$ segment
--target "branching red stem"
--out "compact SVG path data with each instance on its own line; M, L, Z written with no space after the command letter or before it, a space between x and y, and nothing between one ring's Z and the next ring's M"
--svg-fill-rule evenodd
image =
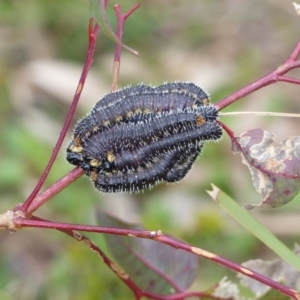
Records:
M94 243L89 238L74 230L64 229L56 229L66 234L87 246L95 253L99 256L111 271L115 273L119 279L123 281L127 286L134 294L136 299L141 299L142 297L146 297L150 299L163 300L178 300L185 299L189 297L204 297L216 300L223 300L225 299L213 296L204 292L185 292L179 293L172 295L160 295L141 290L131 279L128 274L126 274L115 265L113 261L109 259L107 255ZM32 216L32 221L41 222L51 223L51 222L35 216Z
M28 198L21 207L21 210L26 213L30 205L40 190L46 179L52 167L66 135L77 106L88 72L92 64L93 60L93 55L95 48L97 35L99 30L99 25L95 24L92 18L89 23L89 43L86 60L73 100L62 129L59 136L58 140L53 150L52 154L46 167L41 177L36 186Z
M300 293L268 278L258 273L221 257L207 251L173 239L170 237L160 234L153 237L153 233L151 231L147 231L130 229L122 229L107 227L102 227L87 225L73 224L52 222L38 219L37 218L29 220L17 217L14 222L19 227L33 227L62 230L76 230L80 231L101 233L118 235L141 238L152 239L175 248L176 249L181 249L213 261L230 269L261 282L289 296L294 299L298 299L296 296L300 297Z
M289 83L296 84L300 85L300 80L298 79L286 76L278 76L278 81L287 82Z
M126 19L136 10L140 7L140 3L135 5L129 10L124 14L122 14L121 9L121 5L118 4L114 6L114 8L117 20L117 31L116 35L118 40L122 41L124 26ZM115 48L115 52L113 69L112 90L112 91L116 91L118 87L118 83L120 66L120 62L122 45L121 43L117 43Z
M75 168L67 174L62 178L52 185L47 189L36 197L30 204L26 212L26 217L30 217L32 213L61 191L68 186L73 182L84 174L84 171L80 168Z
M278 81L283 81L292 83L299 84L299 80L289 77L282 76L285 74L295 68L300 67L300 60L296 60L299 55L300 49L300 39L297 44L292 53L286 61L274 71L257 80L250 84L244 87L227 97L215 103L219 107L219 111L220 110L228 106L241 98L246 96L251 93L261 88L277 82Z
M188 252L194 253L200 256L215 262L228 268L236 272L240 273L244 275L267 285L274 289L275 289L289 296L293 299L299 299L300 293L281 284L252 270L248 269L228 260L207 251L203 250L199 248L195 248L189 245L179 241L175 240L163 235L153 238L162 243L166 244L175 248L184 250Z
M132 290L135 295L138 300L142 297L143 293L139 288L130 278L130 277L117 267L100 248L87 237L83 235L77 231L64 229L60 229L58 230L66 234L87 246L95 253L96 253L107 266L110 270L114 272L117 277L121 280ZM34 216L33 215L32 220L41 221L47 221L45 220Z
M299 57L300 49L300 42L299 40L291 54L287 60L288 61L292 61L292 62L297 60L298 55Z
M32 227L52 229L63 230L74 230L88 232L92 232L110 234L126 236L133 236L141 238L151 238L151 231L140 230L126 229L121 229L109 227L103 227L88 225L75 224L65 223L53 222L45 220L40 219L36 217L33 219L25 219L19 218L15 219L15 224L20 227Z

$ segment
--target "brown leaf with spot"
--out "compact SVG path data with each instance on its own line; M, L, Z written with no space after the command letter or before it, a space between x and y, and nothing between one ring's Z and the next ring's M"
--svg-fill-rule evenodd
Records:
M272 261L266 261L259 259L254 260L249 260L241 265L259 273L269 278L282 283L296 290L300 290L300 275L298 271L290 265L284 261L280 259L275 259ZM251 290L255 295L257 299L270 291L270 287L246 276L241 274L238 274L241 284L245 286ZM294 251L300 257L300 247L297 245Z
M233 140L233 151L242 153L242 162L249 168L255 189L262 195L263 201L259 204L247 204L243 206L247 209L251 209L255 207L275 208L283 205L289 202L298 194L300 187L300 137L296 136L287 138L281 142L278 146L274 146L275 135L261 129L253 129L241 135Z

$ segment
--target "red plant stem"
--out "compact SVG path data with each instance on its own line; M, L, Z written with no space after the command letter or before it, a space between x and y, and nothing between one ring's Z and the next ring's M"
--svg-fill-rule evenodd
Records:
M116 44L113 69L112 91L112 92L117 90L118 86L119 73L120 67L121 51L122 45L121 43L123 35L124 25L127 18L136 10L140 7L140 3L135 5L129 10L124 14L121 13L121 5L117 4L118 5L114 5L114 8L117 20L117 30L116 34L117 38L120 42Z
M223 123L219 121L218 122L218 123L226 132L231 139L232 140L234 140L236 138L233 131L226 125ZM234 152L233 148L232 151Z
M77 167L71 171L62 178L52 185L47 189L36 197L30 204L25 214L26 217L30 217L32 213L61 191L62 190L68 186L73 182L84 174L84 171L80 168Z
M121 5L117 4L113 6L115 7L114 8L117 20L117 30L116 35L119 41L122 41L124 26L125 22L130 15L140 7L140 3L135 5L125 13L123 15L121 12ZM120 62L121 53L121 49L122 47L120 43L119 42L116 46L115 51L114 61L118 61Z
M299 56L300 50L300 40L299 40L290 56L289 57L287 61L296 61L297 57Z
M173 247L177 249L181 249L186 251L191 252L215 262L228 268L251 278L267 285L274 289L275 289L286 295L287 295L293 299L300 299L300 293L295 290L291 289L256 272L247 268L241 266L235 263L202 249L194 247L176 240L176 241L166 236L161 235L154 238L155 240Z
M207 251L184 243L161 234L153 236L153 232L140 230L126 229L120 229L108 227L102 227L87 225L83 225L53 222L42 220L33 219L29 220L18 217L13 220L16 227L33 227L62 230L74 230L118 235L143 238L152 239L175 248L176 249L181 249L213 261L230 269L263 283L289 296L294 299L300 299L300 293L268 278L258 273L221 257Z
M224 300L224 298L217 297L201 292L186 292L178 293L174 295L165 295L165 296L143 291L132 281L128 274L125 273L116 266L113 261L109 259L105 253L92 241L87 237L78 232L73 230L59 229L59 231L64 233L80 242L89 247L92 251L98 255L107 266L111 270L116 274L118 278L124 282L127 286L134 294L136 299L141 299L142 297L146 297L150 299L163 300L178 300L183 299L189 297L204 297L217 300ZM47 221L41 218L32 215L32 220L38 221L42 221L47 222Z
M272 172L256 165L255 164L248 156L247 154L241 145L239 141L239 137L236 137L233 131L228 127L224 124L222 122L218 121L218 122L230 137L232 144L232 152L241 152L244 157L248 162L249 164L253 166L262 173L277 176L283 176L284 178L291 179L297 179L299 178L298 174L289 174L282 172Z
M32 227L52 229L63 230L74 230L88 232L92 232L110 234L126 236L132 236L142 238L149 238L153 232L149 231L143 230L121 229L109 227L103 227L87 225L64 223L55 222L44 220L39 219L35 216L34 219L25 219L16 217L14 224L18 227Z
M286 76L278 76L278 81L287 82L289 83L296 84L300 85L300 80L298 79Z
M300 49L300 39L297 44L292 53L286 61L280 66L277 69L261 78L250 84L237 91L229 96L219 101L215 104L220 110L228 106L243 97L261 88L274 83L278 81L283 81L291 83L300 84L299 80L289 77L282 76L291 70L300 66L300 60L296 60L299 55Z
M103 0L103 3L104 11L106 11L108 3L109 0Z
M86 60L75 94L70 108L68 114L57 142L53 150L52 154L46 167L41 177L36 186L25 202L22 204L21 209L24 213L26 213L30 205L40 190L46 179L51 169L61 147L64 139L66 135L77 106L88 72L92 64L93 60L93 55L95 48L97 36L99 29L99 25L94 23L92 18L89 23L89 43Z
M100 257L103 262L107 265L109 269L113 271L121 281L122 281L132 290L138 300L141 298L143 294L136 284L132 281L130 277L117 267L99 247L95 244L87 237L76 231L70 230L65 230L61 229L58 231L60 231L66 234L87 246L95 253ZM32 220L37 220L42 221L43 219L36 217L33 216Z
M162 300L181 300L186 299L190 297L201 299L209 299L220 300L224 300L229 299L227 300L232 300L232 297L228 298L221 297L217 297L207 293L203 292L185 292L179 293L172 295L168 295L164 296L151 293L147 292L143 292L143 296L149 298L149 299Z
M277 82L277 77L273 72L269 74L246 86L237 91L229 96L215 103L215 104L219 109L220 110L226 107L249 94L263 87L271 84Z

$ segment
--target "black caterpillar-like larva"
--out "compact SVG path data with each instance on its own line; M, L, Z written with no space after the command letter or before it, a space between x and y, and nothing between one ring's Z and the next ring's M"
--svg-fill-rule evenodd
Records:
M72 141L67 148L67 159L70 163L81 167L91 179L97 189L107 192L138 191L150 187L159 182L176 182L185 176L201 151L205 141L213 140L218 141L222 135L222 127L217 123L218 113L217 107L210 103L208 95L202 89L191 83L174 82L155 87L146 86L141 84L133 87L128 87L105 96L99 101L88 115L79 121L75 127Z

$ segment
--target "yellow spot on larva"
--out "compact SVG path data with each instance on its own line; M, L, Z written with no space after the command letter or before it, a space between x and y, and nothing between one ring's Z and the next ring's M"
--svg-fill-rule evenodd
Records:
M107 154L107 158L108 162L112 163L115 159L115 157L112 151L109 151Z
M201 125L205 123L205 121L202 116L197 116L197 125Z
M94 167L98 167L102 164L101 161L100 161L96 159L92 159L90 162L90 165Z
M71 152L76 153L81 153L83 149L83 147L81 145L77 146L76 146L73 144L72 146L71 144L69 148Z
M122 121L122 116L118 116L116 117L115 118L115 122L117 123L121 121Z
M132 111L128 111L126 114L126 115L129 119L133 114L133 112Z
M97 126L93 126L92 130L93 132L97 132L99 129L99 127Z
M147 163L146 164L146 168L148 169L152 168L152 164L153 163L149 162Z
M160 160L160 158L158 157L154 157L153 160L154 165L155 164L159 162Z
M142 112L143 111L139 108L138 108L133 112L136 114L141 114Z
M137 173L141 173L145 170L141 167L138 167L137 169Z
M110 121L108 120L104 121L103 122L103 126L108 127L110 125Z

